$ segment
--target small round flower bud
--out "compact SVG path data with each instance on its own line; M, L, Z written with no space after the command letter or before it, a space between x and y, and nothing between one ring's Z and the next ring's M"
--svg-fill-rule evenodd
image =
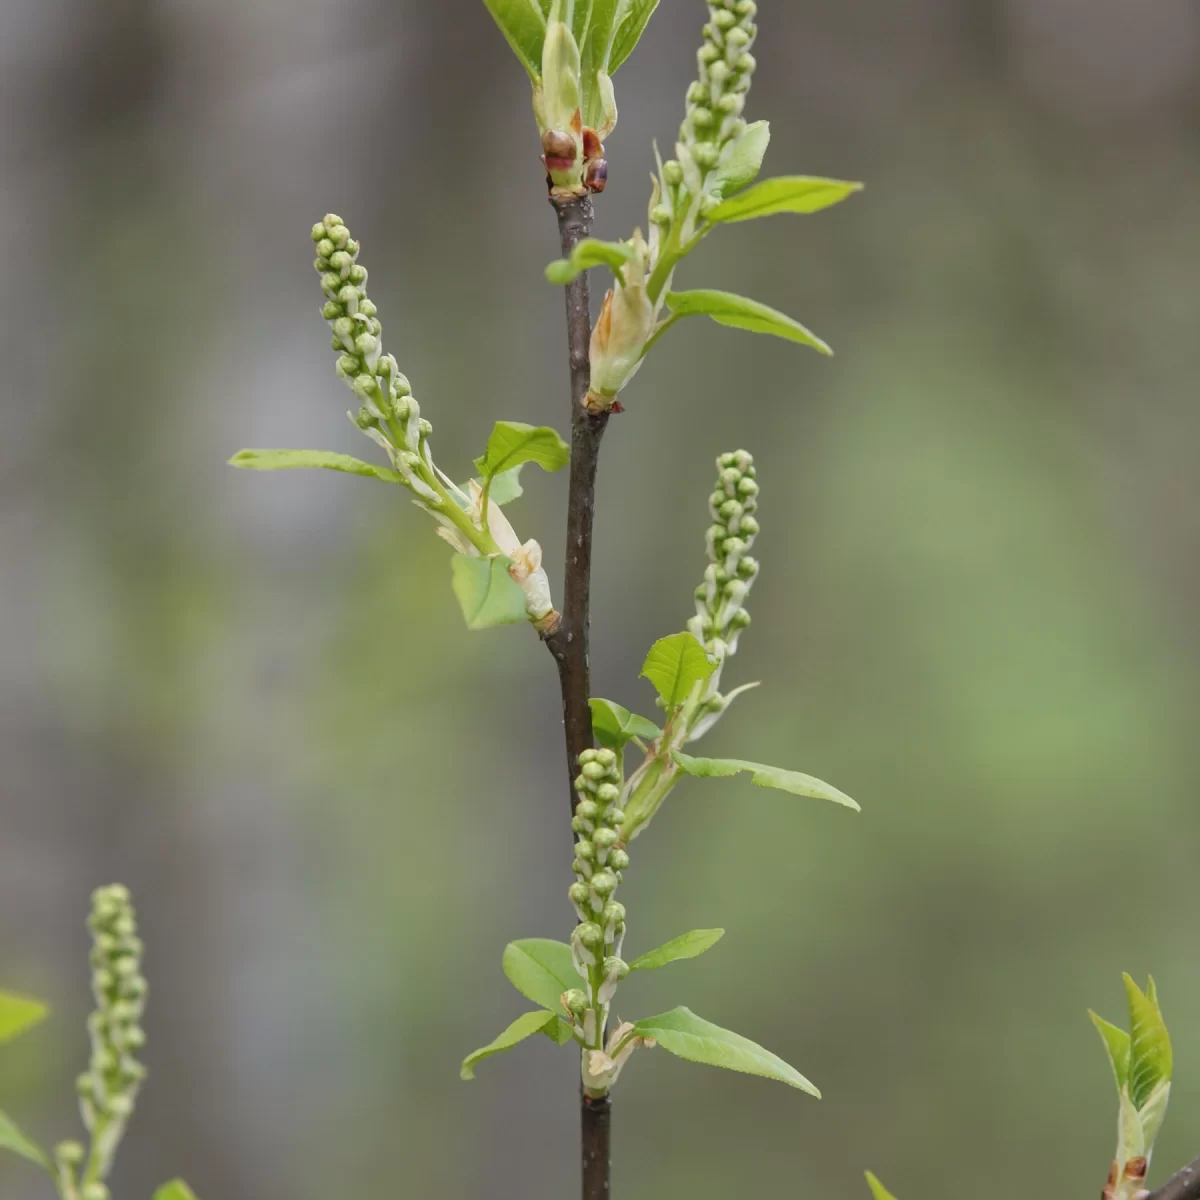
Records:
M753 478L743 477L737 486L738 493L743 496L756 496L759 490L759 486Z
M658 226L665 227L670 225L673 218L673 214L671 208L665 204L659 204L652 209L650 215L653 222Z
M581 773L586 780L595 781L605 778L608 773L606 767L598 762L590 761L583 764L581 769Z
M593 952L603 947L604 941L603 931L599 925L593 922L586 922L577 927L575 935L582 946L588 950Z
M367 269L361 265L356 264L351 267L349 274L349 280L361 290L366 284L368 277ZM376 307L371 303L372 311ZM366 315L374 315L374 310L373 312ZM363 304L365 305L366 301L364 297Z
M602 914L602 921L606 927L624 924L626 917L626 908L618 902L611 901L605 905Z
M325 303L322 309L322 314L325 319L329 321L333 321L344 315L344 308L336 301L330 300Z
M572 818L572 831L577 834L584 835L590 833L594 827L593 823L582 818L577 815Z
M609 864L613 871L624 871L629 865L629 855L625 850L617 848L610 852L609 859Z
M85 1155L85 1148L78 1141L64 1141L57 1144L54 1150L54 1156L57 1162L69 1168L77 1167L83 1162Z
M107 1110L113 1117L120 1119L126 1119L133 1114L134 1106L133 1100L129 1096L122 1094L118 1094L108 1097Z
M85 1099L92 1097L95 1092L95 1079L90 1073L86 1072L77 1076L75 1083L76 1092L79 1097Z
M575 854L577 858L589 862L595 858L595 848L590 840L582 839L575 844Z
M713 120L713 114L711 110L705 107L697 107L692 110L691 117L693 122L697 128L705 128L712 124Z
M80 1192L80 1200L110 1200L110 1192L105 1184L98 1182L92 1182L85 1185Z
M561 1002L565 1010L578 1019L582 1018L588 1007L588 996L580 989L572 989L562 993Z
M311 235L313 242L319 242L326 237L326 230L324 224L319 222L312 227Z
M623 810L614 808L607 813L606 819L613 828L619 828L623 823L625 819L625 814Z
M757 575L759 568L758 560L747 555L742 557L738 565L738 574L744 578L752 578Z
M719 150L716 146L709 143L700 143L695 146L693 153L698 165L705 170L710 170L716 166L719 160L720 154Z
M731 630L743 630L749 627L751 623L751 616L745 609L741 609L732 616L729 624Z
M596 801L584 798L580 800L576 806L575 812L577 816L589 821L595 821L599 814L600 808Z
M616 844L619 839L619 835L611 828L599 828L594 834L591 840L598 851L608 851Z
M664 180L669 187L679 187L683 182L683 169L680 163L675 160L670 160L664 164L663 171Z
M592 878L590 882L592 889L603 899L607 899L617 888L618 882L613 874L608 871L598 871Z
M586 906L590 900L590 891L587 885L578 881L571 885L569 891L569 897L573 904L582 908Z
M136 1051L144 1048L146 1041L146 1036L144 1030L138 1026L133 1026L126 1031L124 1036L125 1046L132 1051Z
M620 796L620 789L616 784L610 783L604 783L596 790L596 798L602 804L607 805L616 802Z
M611 768L616 764L616 753L610 748L607 747L596 751L596 761L603 766Z
M739 533L747 539L756 536L760 531L760 525L756 518L749 516L744 516L741 520L739 526ZM747 561L743 558L743 562Z
M378 421L374 414L365 406L360 407L355 417L355 423L361 430L377 427Z
M615 956L610 956L603 961L603 972L606 978L610 980L614 979L621 980L627 977L630 969L627 963Z

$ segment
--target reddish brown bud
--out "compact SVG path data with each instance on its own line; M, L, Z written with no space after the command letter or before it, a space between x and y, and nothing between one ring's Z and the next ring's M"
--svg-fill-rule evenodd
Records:
M586 160L591 160L601 158L604 152L604 148L596 131L586 126L583 130L583 152Z
M607 183L608 173L607 162L602 158L589 160L585 173L584 181L587 187L593 192L600 193L604 191Z
M542 134L541 141L544 153L548 159L565 160L568 167L575 161L577 150L575 139L568 133L552 129L548 129Z
M1124 1172L1124 1179L1132 1181L1140 1181L1145 1179L1148 1168L1148 1159L1144 1156L1138 1156L1127 1161Z

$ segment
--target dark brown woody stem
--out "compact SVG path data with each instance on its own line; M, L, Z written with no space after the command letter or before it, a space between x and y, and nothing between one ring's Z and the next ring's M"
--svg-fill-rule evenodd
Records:
M565 288L571 392L571 453L562 620L555 631L542 635L558 666L564 723L570 805L573 814L576 798L573 784L581 752L593 748L588 650L591 570L596 478L600 446L609 413L591 414L584 405L590 387L590 300L586 272ZM580 1090L582 1200L611 1200L611 1099L590 1099ZM563 256L568 258L577 243L591 234L594 213L590 195L576 198L551 197L557 215Z

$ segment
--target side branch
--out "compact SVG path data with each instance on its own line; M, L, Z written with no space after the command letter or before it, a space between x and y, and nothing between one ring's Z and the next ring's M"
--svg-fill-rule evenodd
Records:
M1200 1157L1180 1171L1161 1187L1152 1193L1146 1193L1147 1200L1200 1200Z
M596 476L600 445L608 421L608 413L590 414L584 406L590 383L589 351L591 334L590 301L586 272L565 288L571 391L571 453L563 609L560 627L543 638L557 662L561 688L569 782L574 780L578 755L594 745L589 701L591 691L588 655L590 587ZM551 199L558 219L563 257L568 257L576 244L591 234L594 213L590 196ZM576 800L573 786L568 790L572 811Z

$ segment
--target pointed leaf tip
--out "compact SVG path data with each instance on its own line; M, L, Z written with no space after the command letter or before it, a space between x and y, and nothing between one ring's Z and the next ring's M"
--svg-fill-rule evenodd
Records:
M895 1200L891 1193L887 1190L878 1178L870 1171L865 1171L865 1177L868 1185L872 1193L874 1200Z
M43 1021L48 1013L48 1007L43 1003L35 999L14 993L0 990L0 1043L6 1042L32 1029Z
M243 449L228 460L228 465L243 469L266 471L297 469L324 469L371 478L387 482L403 482L399 472L360 460L352 456L334 452L288 449Z
M187 1184L181 1179L176 1179L160 1187L154 1194L154 1200L197 1200L195 1195Z
M724 935L724 929L691 930L636 958L630 965L631 971L656 969L674 962L698 957L714 946Z
M53 1175L54 1171L53 1165L47 1153L21 1130L4 1111L0 1109L0 1149L7 1150L41 1167Z
M755 786L777 789L794 795L830 801L859 812L861 808L852 798L834 787L816 778L802 773L743 760L731 759L715 759L695 757L676 751L673 756L675 762L686 774L698 778L726 778L742 773L749 773Z
M1089 1015L1103 1041L1110 1063L1118 1093L1124 1088L1128 1079L1130 1062L1130 1035L1123 1030L1102 1018L1090 1009Z
M509 1050L533 1035L550 1030L553 1025L561 1022L555 1012L538 1010L523 1015L515 1020L490 1043L467 1056L463 1061L460 1070L460 1078L466 1082L475 1078L474 1068L475 1064L498 1053Z
M749 1039L702 1019L685 1007L681 1007L636 1023L635 1029L640 1036L654 1039L658 1047L688 1061L722 1068L780 1081L820 1099L820 1092L813 1084L786 1062Z
M718 323L730 327L778 337L808 346L827 356L833 356L833 350L827 343L791 317L760 302L731 293L707 289L667 294L666 301L668 307L678 316L706 315Z
M862 183L805 176L794 176L767 179L725 200L708 214L706 219L712 223L734 223L782 213L811 214L837 204L862 189Z

